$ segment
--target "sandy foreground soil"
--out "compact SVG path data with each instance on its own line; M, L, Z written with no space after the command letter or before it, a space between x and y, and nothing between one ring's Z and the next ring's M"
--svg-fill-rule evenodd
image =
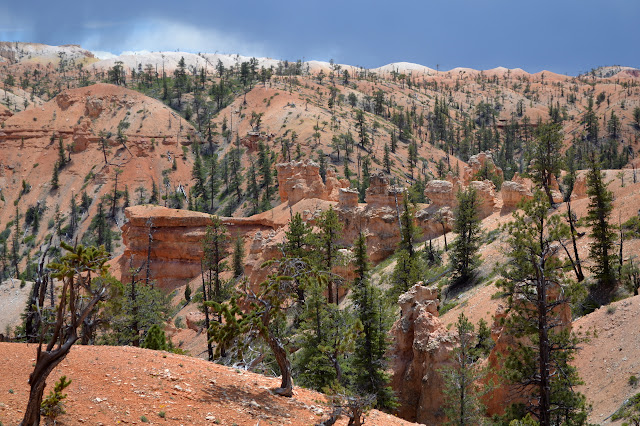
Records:
M200 359L163 352L129 347L87 346L74 346L68 356L51 374L45 395L60 376L65 375L73 381L67 389L66 414L60 417L57 425L79 425L147 424L190 425L313 425L327 417L331 410L323 394L295 387L294 397L286 398L273 395L271 390L279 386L279 380L218 365ZM5 425L17 425L22 418L28 397L28 377L35 359L36 344L0 343L0 421ZM385 426L414 424L375 410L367 415L366 424ZM337 424L346 425L348 421L346 417Z

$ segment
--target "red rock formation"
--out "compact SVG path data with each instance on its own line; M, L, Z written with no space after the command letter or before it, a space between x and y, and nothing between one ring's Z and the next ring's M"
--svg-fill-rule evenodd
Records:
M282 163L277 164L279 191L281 202L287 202L290 204L295 204L303 199L314 198L330 201L338 201L339 197L339 189L349 187L348 181L339 181L336 177L335 172L331 170L327 171L326 182L323 182L319 173L319 165L311 160L306 160L298 162Z
M0 105L0 123L2 123L13 115L11 111L3 105Z
M200 274L200 261L203 255L202 242L206 229L210 222L210 215L202 213L154 206L136 206L125 209L125 215L129 221L122 227L123 241L126 247L124 254L117 261L122 274L121 281L130 280L130 262L133 258L133 267L137 268L141 265L145 265L148 250L150 245L150 279L155 281L160 288L170 290L181 285ZM263 218L255 217L253 221L246 218L222 218L232 236L238 235L250 238L258 232L272 231L272 227ZM245 267L251 269L254 265L248 257ZM151 228L152 243L149 244L149 234ZM146 265L140 274L145 277Z
M523 183L515 181L504 181L501 188L501 195L503 202L503 211L513 211L522 200L529 200L533 198L533 194Z
M430 181L426 184L425 191L425 196L431 201L431 205L437 207L444 207L455 208L457 204L457 191L464 188L460 186L458 179L452 179L454 183L449 181L437 180ZM490 181L486 180L482 182L478 181L470 181L467 186L476 189L480 201L479 216L483 218L492 214L496 204L495 195L495 185Z
M495 186L492 181L487 180L481 181L474 181L470 182L469 187L474 188L480 201L478 210L478 214L481 219L486 217L492 214L496 206L495 191Z
M578 175L574 184L572 195L572 198L578 199L587 198L587 184L586 173L584 172Z
M425 195L430 201L432 205L440 207L446 206L447 207L454 207L456 204L456 193L457 189L452 182L441 180L430 180L425 187Z
M437 289L433 287L425 287L418 283L408 292L400 296L401 318L395 322L390 332L393 337L394 344L390 351L392 370L392 378L391 385L397 395L399 404L396 414L407 420L431 425L442 423L445 417L441 409L444 399L442 392L443 382L439 370L448 365L455 342L453 336L448 332L437 316Z
M468 165L464 167L463 180L464 185L469 185L470 181L476 180L476 176L485 166L489 173L497 175L501 179L503 179L503 172L501 168L496 166L493 160L491 152L481 152L481 153L471 156L468 162Z

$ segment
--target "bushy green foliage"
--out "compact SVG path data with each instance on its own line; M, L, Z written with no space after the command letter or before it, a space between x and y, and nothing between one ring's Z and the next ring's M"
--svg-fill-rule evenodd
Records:
M166 320L169 312L169 299L159 290L143 283L139 282L124 284L110 277L111 294L102 311L100 320L102 332L97 340L98 344L115 345L128 345L137 344L145 333L155 324L159 324Z
M168 350L169 348L164 330L162 328L159 324L154 324L148 331L146 336L141 346L146 349L159 350Z

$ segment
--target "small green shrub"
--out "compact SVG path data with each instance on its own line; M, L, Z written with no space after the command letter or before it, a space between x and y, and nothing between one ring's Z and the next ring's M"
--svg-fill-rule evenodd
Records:
M143 415L140 418L141 422L145 423L149 423L149 421L147 417Z
M71 380L67 380L66 376L61 376L59 380L56 383L54 388L45 399L41 402L41 414L50 419L55 420L60 415L65 413L63 400L67 397L67 394L63 394L62 391L71 384Z
M635 388L638 385L639 381L638 377L634 375L633 375L629 377L628 382L629 385Z

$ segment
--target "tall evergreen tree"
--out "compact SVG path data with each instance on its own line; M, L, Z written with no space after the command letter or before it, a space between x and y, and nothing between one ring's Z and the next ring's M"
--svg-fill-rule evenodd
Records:
M469 279L473 274L474 269L479 265L480 259L477 253L479 249L481 241L481 222L478 216L479 199L474 188L470 187L463 191L459 190L457 194L457 198L458 204L455 210L453 231L458 235L456 239L453 243L450 258L451 266L454 272L454 277L461 280Z
M397 257L396 264L391 278L392 286L389 292L391 298L395 299L401 294L407 291L419 280L420 274L420 259L414 248L419 232L414 220L413 209L409 202L407 194L403 198L403 210L399 217L401 240L396 251Z
M317 220L316 223L320 231L318 235L319 240L318 244L322 258L321 263L323 270L330 274L336 261L338 249L337 241L340 237L342 229L342 225L339 220L336 212L331 205L328 210L324 211ZM328 299L328 303L339 303L339 283L334 279L329 279L327 283Z
M553 197L551 191L551 187L552 179L560 175L560 170L562 159L560 154L563 142L562 129L561 125L551 122L539 124L536 133L536 138L531 147L529 173L533 181L542 186L548 198L550 205L553 205Z
M461 426L482 424L484 407L479 398L486 392L481 391L478 381L486 376L486 371L479 366L480 362L476 349L478 342L474 326L462 312L454 326L454 333L458 344L452 351L452 363L440 371L444 382L443 395L445 396L444 400L443 411L447 418L445 425L454 426Z
M245 259L244 243L243 239L239 236L235 240L232 262L233 266L234 279L240 277L244 272L244 257Z
M376 407L389 409L395 407L395 398L389 383L389 376L387 372L387 361L386 354L389 344L387 334L389 327L389 320L380 290L371 283L366 241L365 235L361 231L354 243L355 267L355 277L351 297L358 320L363 329L356 339L355 350L352 363L356 373L355 386L359 394L372 394L376 396Z
M575 367L571 365L579 340L563 322L561 312L573 302L578 290L576 283L565 276L566 262L559 258L560 246L557 237L569 234L568 226L562 222L559 215L549 215L550 206L541 191L536 191L534 198L523 206L523 213L514 213L514 221L506 225L509 260L501 270L502 279L497 285L507 296L508 315L505 320L506 331L517 338L515 345L509 352L505 360L503 374L519 393L516 397L524 401L526 411L534 415L540 424L544 426L555 424L584 424L586 420L585 398L574 390L576 385L581 383Z
M587 194L590 198L586 219L591 228L591 235L593 239L590 248L590 255L594 263L592 270L606 293L605 297L609 297L615 288L616 282L616 276L614 266L616 257L614 250L614 245L617 237L613 226L610 222L610 218L613 207L613 193L607 189L608 184L604 182L604 177L599 165L596 160L592 159L590 169L587 175Z

